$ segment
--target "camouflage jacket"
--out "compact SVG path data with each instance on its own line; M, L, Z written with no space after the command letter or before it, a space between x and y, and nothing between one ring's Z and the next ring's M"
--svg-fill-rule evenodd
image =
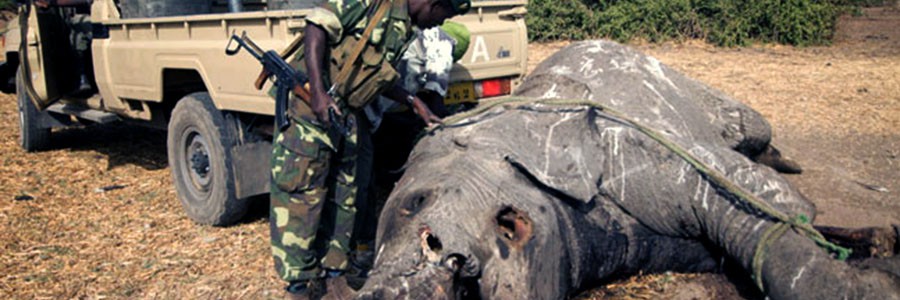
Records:
M347 36L352 34L360 37L368 24L370 14L374 14L378 0L330 0L321 6L316 8L307 16L306 21L321 26L327 34L329 45L337 45ZM383 54L383 59L387 59L391 64L395 65L413 37L413 32L406 0L380 0L389 2L393 6L376 27L369 38L369 42L378 51Z

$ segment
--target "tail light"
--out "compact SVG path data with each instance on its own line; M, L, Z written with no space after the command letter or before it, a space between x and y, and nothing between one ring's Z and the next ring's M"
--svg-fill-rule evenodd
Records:
M511 94L511 78L500 78L478 81L469 81L459 82L451 84L444 99L444 103L448 105L464 103L477 103L479 99L485 98L489 98L507 95Z
M478 96L478 98L487 98L501 96L510 94L511 90L511 80L508 78L500 78L498 79L493 79L476 82L475 87L476 93Z

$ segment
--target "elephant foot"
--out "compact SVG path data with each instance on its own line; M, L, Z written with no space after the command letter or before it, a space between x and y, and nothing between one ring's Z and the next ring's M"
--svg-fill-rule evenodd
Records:
M802 168L797 162L782 155L780 151L771 145L769 145L763 152L752 158L755 161L760 164L766 165L781 173L790 174L799 174L803 172Z
M345 275L340 277L325 279L325 286L326 294L323 295L321 299L324 300L347 300L351 299L355 297L355 291L349 284Z

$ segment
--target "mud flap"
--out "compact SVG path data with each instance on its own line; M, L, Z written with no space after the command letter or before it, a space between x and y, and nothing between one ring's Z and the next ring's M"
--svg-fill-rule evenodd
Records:
M236 198L245 198L268 193L270 188L270 160L272 153L272 145L268 142L259 142L235 146L231 149L232 155L232 169L234 176L236 192Z

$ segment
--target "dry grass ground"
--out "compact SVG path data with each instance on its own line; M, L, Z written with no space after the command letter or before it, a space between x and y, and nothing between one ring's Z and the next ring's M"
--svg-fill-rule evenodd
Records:
M0 299L121 298L199 298L203 299L280 298L282 283L275 278L269 253L265 199L257 199L257 210L242 223L225 229L194 225L184 216L172 186L165 156L165 133L128 125L94 126L54 132L52 151L27 154L17 146L18 124L14 96L0 96L0 292ZM900 53L900 12L878 8L867 11L868 16L844 20L835 46L800 49L780 46L761 46L739 49L720 49L696 42L637 46L673 67L734 96L762 112L774 125L777 143L808 169L803 175L788 177L820 206L819 224L854 226L900 223L900 159ZM595 298L645 299L650 298L740 298L719 275L662 275L637 277L612 284L584 296ZM532 66L564 44L530 45ZM867 189L856 182L886 187L887 193Z

